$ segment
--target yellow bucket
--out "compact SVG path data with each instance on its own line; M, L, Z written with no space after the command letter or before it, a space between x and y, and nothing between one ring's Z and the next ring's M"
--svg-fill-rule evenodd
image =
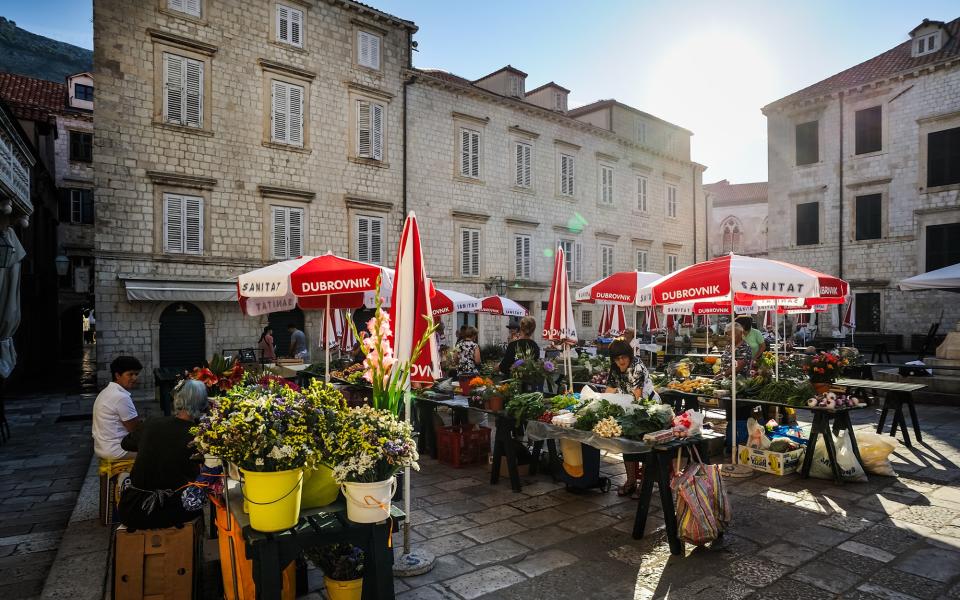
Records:
M328 598L331 600L361 600L363 579L359 579L344 581L334 580L324 576L324 580Z
M243 497L249 509L250 524L253 529L264 532L276 532L291 528L298 523L301 504L301 495L303 484L303 470L298 469L274 472L253 472L241 469L243 477Z
M340 487L333 478L333 472L331 468L322 465L314 470L305 470L301 504L302 509L322 507L335 502L339 493Z

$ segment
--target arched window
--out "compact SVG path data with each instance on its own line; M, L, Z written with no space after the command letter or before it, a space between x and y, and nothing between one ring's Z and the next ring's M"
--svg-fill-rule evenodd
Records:
M721 225L722 239L722 252L725 254L731 252L736 253L742 251L742 233L743 229L739 220L732 216L725 219Z

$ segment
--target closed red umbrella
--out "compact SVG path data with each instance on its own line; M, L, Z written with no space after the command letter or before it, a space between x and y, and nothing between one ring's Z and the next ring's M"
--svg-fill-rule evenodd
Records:
M623 305L616 305L608 304L604 306L598 330L598 334L602 337L615 337L622 334L626 326L626 320Z
M569 362L568 346L575 344L578 340L577 335L568 283L563 251L562 247L558 247L555 257L554 269L551 280L550 295L542 333L543 339L560 342L563 347L564 356L569 382L569 390L573 391L572 372L572 367Z

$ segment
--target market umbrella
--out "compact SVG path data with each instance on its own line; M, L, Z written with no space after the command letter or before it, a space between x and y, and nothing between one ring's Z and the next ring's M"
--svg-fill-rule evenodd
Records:
M4 238L0 242L14 248L8 255L8 259L5 264L0 264L0 378L7 379L16 365L17 359L13 336L19 326L21 318L20 286L22 261L26 253L12 229L7 226L0 235Z
M960 290L960 263L952 265L931 271L899 281L899 289L905 291L924 290L928 289L957 291Z
M850 331L851 337L851 344L854 343L853 338L856 326L855 301L855 294L850 294L850 300L846 307L841 324L841 327L845 327Z
M352 328L346 321L353 319L351 312L347 311L344 317L345 322L344 325L339 343L341 353L351 354L357 341Z
M481 301L475 297L459 292L448 290L437 289L435 294L431 301L433 317L436 317L457 312L475 312L479 310Z
M626 326L626 320L623 305L604 304L598 331L599 337L615 337L622 334Z
M568 348L577 342L577 333L573 313L564 258L564 252L562 247L558 247L555 257L555 262L551 282L550 295L542 333L544 339L560 342L563 348L564 359L568 376L569 392L573 392L572 369L569 358Z
M685 328L692 328L694 325L694 318L691 313L691 315L684 315L681 320L681 326Z
M660 329L661 327L659 319L657 312L653 307L648 307L650 308L645 309L645 321L646 327L648 332L652 332Z
M487 296L480 300L481 306L475 311L477 312L497 315L522 317L527 315L527 310L522 306L510 299L503 296Z
M333 309L329 311L325 310L322 311L323 329L321 336L320 345L328 345L334 348L341 337L344 325L343 315L340 309Z
M418 356L414 357L417 345L429 329L432 317L431 295L434 291L425 271L419 230L415 214L412 210L406 219L400 240L395 273L396 277L390 310L394 355L398 365L410 361L409 379L405 382L406 390L404 397L405 420L409 426L411 418L411 396L409 391L411 382L431 383L439 376L439 358L435 335L430 335ZM404 533L403 555L396 559L394 570L400 574L417 574L430 569L435 559L433 555L425 552L411 552L409 536L410 516L410 469L406 467L404 478L404 494L405 512L408 516L403 525Z
M636 271L625 271L611 274L611 275L577 290L575 297L576 301L590 303L595 302L629 304L634 304L641 289L648 284L662 277L655 273Z

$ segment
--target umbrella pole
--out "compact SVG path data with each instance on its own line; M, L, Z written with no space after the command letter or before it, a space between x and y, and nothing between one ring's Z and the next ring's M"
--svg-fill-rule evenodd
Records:
M779 380L779 339L777 324L778 319L776 310L774 310L774 319L775 341L774 347L775 363L775 380Z
M753 472L749 466L738 464L737 431L737 357L736 353L737 345L735 325L735 295L731 270L730 284L731 296L731 319L730 323L731 335L730 343L731 347L731 409L732 421L727 427L732 427L731 434L731 451L732 457L731 464L723 468L721 473L733 477L749 477Z
M328 329L328 324L330 317L330 294L328 294L326 300L326 310L324 314L323 335L323 339L325 354L325 383L329 384L330 378L330 370Z
M709 339L711 324L710 316L708 314L706 317L706 344L705 353L708 354L710 353L710 346Z
M410 480L411 472L409 466L404 468L404 480L403 484L404 488L404 510L406 517L403 524L403 554L410 555L410 542L409 538L410 516ZM404 391L404 402L405 422L409 427L411 423L410 410L411 412L411 394L409 389Z

